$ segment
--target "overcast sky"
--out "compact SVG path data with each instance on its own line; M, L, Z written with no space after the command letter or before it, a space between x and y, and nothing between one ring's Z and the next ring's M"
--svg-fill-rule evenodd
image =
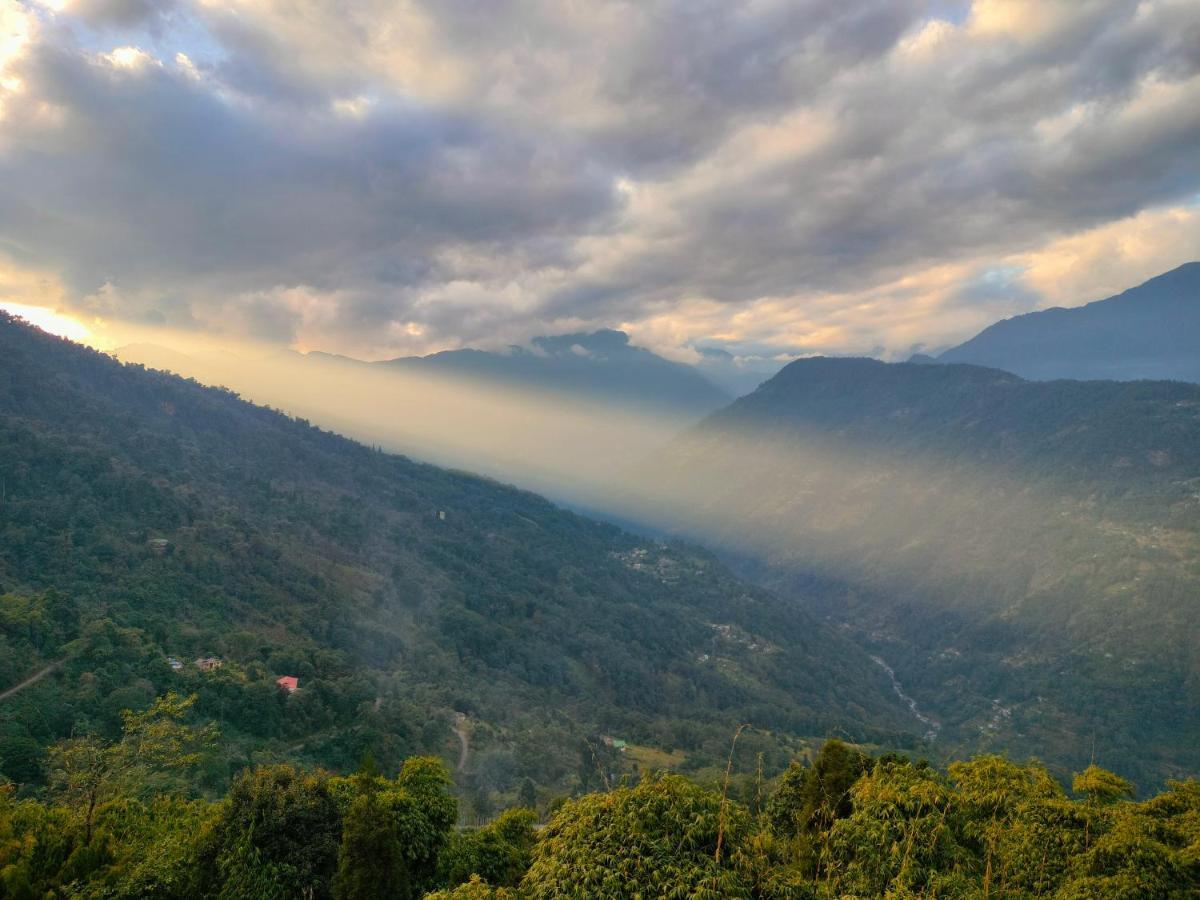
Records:
M997 318L1045 306L1077 304L1109 295L1200 255L1200 18L1196 0L787 0L628 0L0 0L0 302L56 307L88 322L142 322L377 358L464 345L495 346L587 327L625 327L638 342L678 356L697 343L745 354L865 353L895 358L961 341Z

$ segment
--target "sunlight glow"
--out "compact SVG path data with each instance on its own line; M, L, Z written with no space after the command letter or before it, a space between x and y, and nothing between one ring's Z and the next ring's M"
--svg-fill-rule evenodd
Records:
M0 301L0 309L17 316L51 334L77 341L86 342L92 337L92 333L86 325L69 315L48 308L4 301Z

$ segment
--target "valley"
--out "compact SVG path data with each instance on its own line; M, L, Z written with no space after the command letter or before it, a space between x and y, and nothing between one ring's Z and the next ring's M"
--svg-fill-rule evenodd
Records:
M957 755L981 748L1034 755L1064 769L1085 763L1091 754L1144 782L1182 776L1197 765L1196 626L1192 608L1200 574L1200 508L1193 495L1200 464L1200 388L1175 382L1027 382L1003 372L970 366L889 364L865 360L813 359L794 362L758 390L707 419L634 476L627 509L640 503L645 520L718 548L742 575L768 587L853 639L866 653L883 659L925 713L941 722L940 751Z
M765 591L740 582L708 552L687 543L649 541L558 508L533 494L379 452L212 388L129 365L4 319L0 324L0 471L7 489L0 510L0 627L4 689L66 656L61 668L5 698L0 771L40 781L43 749L85 720L106 734L119 727L121 709L141 707L169 689L197 695L197 709L221 725L226 748L203 776L214 789L247 761L295 761L351 769L366 752L387 766L417 751L466 758L461 722L472 722L463 786L477 815L487 815L529 779L543 791L570 791L578 782L578 756L591 735L613 731L650 747L684 750L691 770L716 766L738 721L753 720L760 729L756 747L775 761L830 729L868 743L905 747L918 740L911 718L871 659L829 628ZM283 676L299 680L293 694L276 687Z
M1200 0L757 0L747 3L604 0L0 0L0 900L1199 900L1200 868Z

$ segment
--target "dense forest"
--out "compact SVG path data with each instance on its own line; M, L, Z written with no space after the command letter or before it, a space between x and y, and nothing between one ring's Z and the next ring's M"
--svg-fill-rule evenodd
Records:
M548 806L511 807L479 827L456 830L457 811L446 767L434 757L408 758L392 776L368 757L350 777L283 764L244 769L219 800L198 799L188 790L189 772L200 767L218 739L211 726L194 723L193 700L168 694L142 713L126 713L120 739L71 738L51 748L51 784L39 799L21 798L0 784L0 898L333 898L337 900L453 900L589 897L764 898L929 897L956 898L1188 898L1200 891L1200 783L1175 781L1161 794L1139 802L1129 782L1093 764L1074 776L1069 794L1039 765L986 756L952 764L944 771L897 754L873 756L833 739L808 763L796 759L777 779L754 778L736 797L729 779L707 786L677 775L652 773Z
M1039 755L1063 777L1097 753L1123 775L1146 785L1191 774L1200 766L1200 622L1195 613L1200 573L1200 386L1176 382L1031 382L1002 371L965 365L886 364L872 359L814 359L795 361L753 393L711 416L645 468L632 502L644 501L647 519L745 560L740 571L837 626L894 669L905 689L941 727L939 743L956 756L988 749Z
M477 821L532 791L541 798L600 786L597 758L606 779L658 764L697 774L723 766L729 732L738 722L753 722L769 768L779 769L812 738L832 733L889 747L913 746L912 721L877 668L839 635L764 591L745 585L699 547L648 540L567 512L532 494L379 452L218 390L114 360L5 318L0 320L0 772L29 796L51 778L48 748L73 735L116 740L125 710L141 713L169 690L196 697L196 711L218 724L225 738L193 778L209 793L220 793L245 766L292 762L352 772L366 752L391 769L408 756L433 753L454 762L464 818ZM627 744L627 754L612 754L613 740Z

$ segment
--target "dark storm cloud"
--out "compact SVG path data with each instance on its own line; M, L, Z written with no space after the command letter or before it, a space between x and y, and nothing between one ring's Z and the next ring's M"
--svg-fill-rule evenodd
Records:
M333 349L379 353L463 342L520 340L542 329L643 322L663 341L680 345L721 332L731 341L764 341L773 322L789 346L910 347L909 320L921 310L948 316L988 301L973 280L999 261L1164 205L1191 203L1200 186L1200 23L1189 2L977 0L973 5L889 0L560 4L549 0L394 2L388 0L150 4L134 0L80 0L57 14L29 5L33 36L8 66L22 87L5 95L0 130L0 244L7 260L61 277L70 303L109 315L156 316L191 327L228 327L285 340L320 337ZM881 299L879 286L947 265L963 267L939 308L913 282ZM1003 295L1012 303L1038 304L1018 267ZM847 297L837 309L819 297Z

